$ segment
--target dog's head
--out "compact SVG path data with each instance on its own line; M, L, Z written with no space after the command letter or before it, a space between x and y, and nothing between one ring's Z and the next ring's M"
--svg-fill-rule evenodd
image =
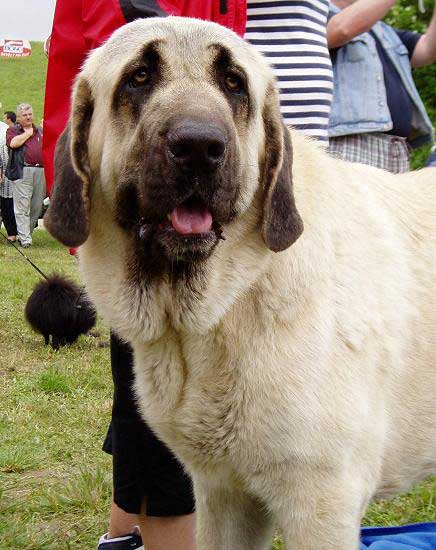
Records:
M284 250L298 238L302 231L302 222L296 208L292 186L292 151L289 133L282 121L274 77L266 62L253 48L230 31L215 24L191 19L171 18L138 20L116 31L106 44L92 53L75 83L70 122L58 142L55 161L55 189L45 221L49 231L64 244L75 247L84 243L93 229L92 212L96 201L104 200L108 207L105 213L124 231L132 235L137 249L161 257L167 262L196 262L209 257L227 227L244 214L257 196L261 205L258 226L267 247L274 251Z

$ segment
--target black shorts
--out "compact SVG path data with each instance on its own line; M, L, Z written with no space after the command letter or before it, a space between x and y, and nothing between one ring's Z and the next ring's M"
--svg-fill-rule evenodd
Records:
M191 480L179 462L163 443L157 438L138 413L132 388L133 379L132 352L130 346L120 341L115 335L111 335L111 360L114 385L114 396L111 423L102 449L113 456L113 479L114 501L125 512L137 514L144 510L147 516L157 516L162 517L183 515L192 513L195 506Z

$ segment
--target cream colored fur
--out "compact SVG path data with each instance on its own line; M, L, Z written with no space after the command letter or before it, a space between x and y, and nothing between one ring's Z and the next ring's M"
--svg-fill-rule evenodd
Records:
M436 469L435 396L435 340L434 237L436 170L431 168L398 177L374 168L333 159L314 143L292 131L294 194L305 228L301 237L286 251L275 254L264 245L259 226L262 211L259 170L265 144L261 109L272 74L260 56L230 32L213 24L171 18L161 22L138 21L116 32L113 38L89 58L80 77L89 83L95 104L89 142L91 173L91 233L80 251L81 270L91 296L105 320L134 347L137 398L144 418L184 463L194 480L198 514L198 550L257 550L270 548L273 528L280 527L288 550L357 550L361 518L371 498L403 490ZM122 158L135 137L110 123L110 92L123 67L145 42L161 37L179 83L159 96L163 118L184 94L197 95L201 104L206 94L221 108L227 108L219 93L201 82L209 59L205 43L218 41L231 47L238 62L248 70L257 113L248 132L239 134L241 154L247 165L237 219L224 229L226 241L221 241L206 264L206 283L194 298L182 282L175 287L162 280L144 290L127 283L126 252L129 248L128 235L115 223L113 201Z

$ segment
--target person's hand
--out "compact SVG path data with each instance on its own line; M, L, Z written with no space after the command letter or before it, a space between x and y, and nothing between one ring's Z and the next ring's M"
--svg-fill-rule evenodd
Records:
M34 131L33 126L29 126L31 127L24 128L24 132L23 133L29 138L33 135Z

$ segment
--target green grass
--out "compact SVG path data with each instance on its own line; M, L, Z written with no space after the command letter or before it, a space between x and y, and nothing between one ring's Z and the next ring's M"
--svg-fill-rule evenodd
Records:
M24 304L39 276L31 266L1 237L0 244L0 522L0 549L39 549L95 548L99 535L106 530L110 500L111 474L111 459L100 450L110 416L112 400L112 382L110 373L108 349L99 347L99 342L108 342L108 331L99 325L101 339L81 336L75 345L57 352L44 345L43 338L30 330L23 317ZM78 279L76 261L43 230L34 232L34 246L25 253L47 274L55 270Z
M108 348L100 348L99 343L108 341L108 331L98 323L101 339L82 335L76 344L56 352L44 345L42 337L33 333L25 323L23 311L26 300L39 276L29 264L0 237L0 533L0 548L33 550L94 549L99 536L106 530L110 503L111 459L100 450L109 420L112 401L112 382L110 373ZM436 480L430 479L406 495L400 495L391 501L373 504L364 520L367 525L395 525L413 522L436 521ZM34 232L34 246L25 253L47 274L55 270L78 279L76 261L42 229ZM284 549L278 537L273 545L275 550Z
M43 42L31 42L32 48L32 52L30 56L26 58L6 58L0 57L0 73L2 76L2 82L0 90L1 114L1 120L5 111L12 111L16 112L17 105L24 102L32 104L35 124L38 125L43 117L44 94L47 66L47 60L43 50Z
M41 373L37 381L39 389L43 391L44 393L49 394L53 393L67 395L71 393L72 389L68 376L61 372L59 368L55 366L49 368L46 372Z

